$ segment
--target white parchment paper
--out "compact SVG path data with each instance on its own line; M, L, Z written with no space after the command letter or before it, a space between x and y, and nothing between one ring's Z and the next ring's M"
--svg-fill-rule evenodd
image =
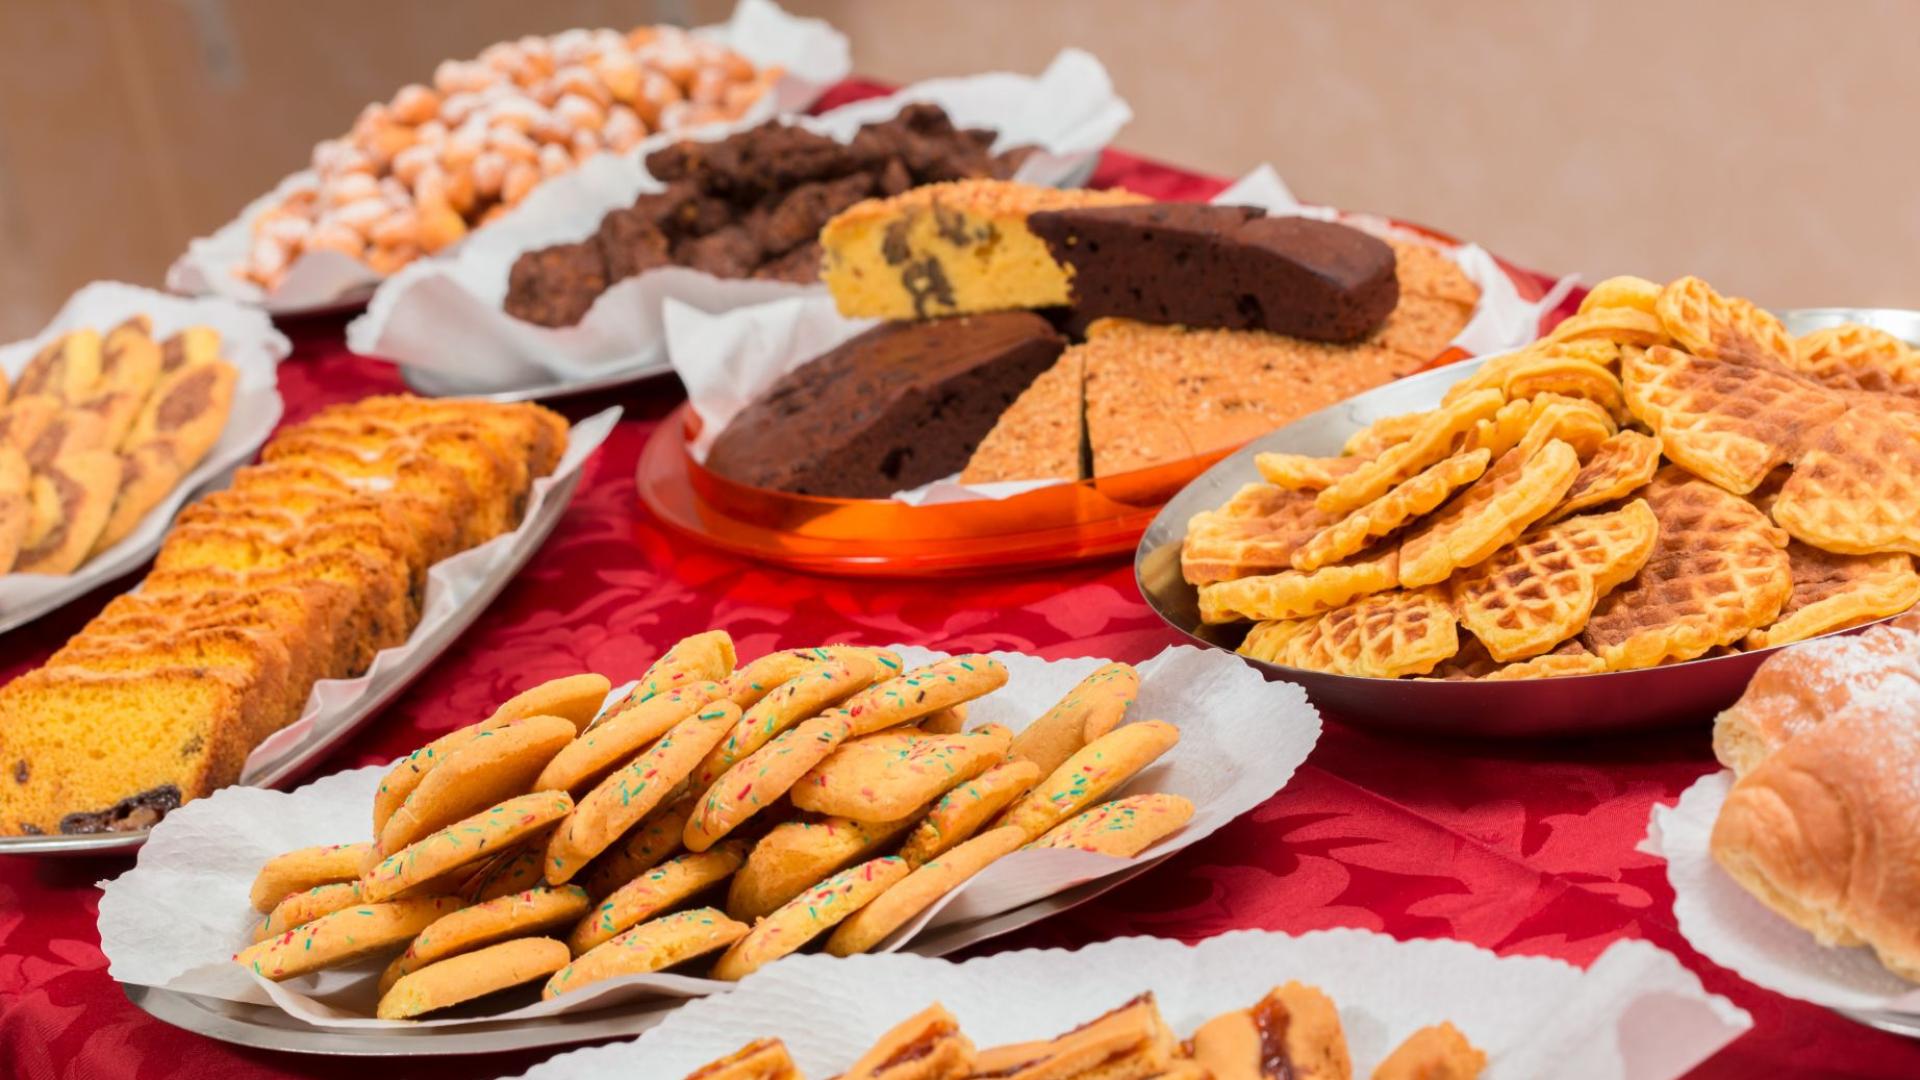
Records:
M261 1004L271 1001L302 1020L322 1027L374 1029L534 1019L644 998L700 995L731 989L733 984L679 975L630 976L599 983L565 997L486 1017L402 1022L371 1019L380 961L274 984L227 961L248 942L258 915L248 904L249 887L262 862L276 853L304 846L366 839L372 798L386 767L371 767L327 777L291 792L231 787L172 811L154 830L134 869L103 886L98 927L113 977L126 982ZM1180 794L1195 802L1196 813L1186 827L1133 860L1065 849L1021 850L992 865L895 935L883 948L909 948L924 928L939 929L1004 912L1193 844L1282 789L1311 750L1320 732L1319 716L1296 685L1268 682L1229 654L1180 646L1137 666L1143 682L1128 719L1166 719L1180 727L1181 741L1114 795L1152 791ZM1021 654L994 653L1010 669L1008 685L969 706L969 725L1000 723L1019 731L1105 661L1094 659L1047 661ZM903 645L896 649L910 668L946 655Z
M302 253L279 286L270 292L236 275L251 248L252 224L263 212L280 203L284 192L312 174L308 169L285 178L275 189L246 206L238 217L209 236L194 239L167 272L167 288L191 295L214 294L257 305L275 314L298 314L350 308L368 300L383 278L363 263L336 252ZM770 0L741 0L727 23L694 29L695 35L724 44L762 67L779 65L784 71L774 88L727 129L804 109L852 70L847 38L822 20L791 16ZM665 141L710 130L704 127L673 133ZM503 226L525 211L525 203L496 224ZM640 154L662 144L657 137L641 143ZM603 154L592 161L630 155Z
M690 451L702 462L713 442L735 415L767 392L776 381L823 353L874 326L877 321L842 318L830 296L817 292L724 312L668 302L665 323L668 354L703 425ZM1482 292L1474 316L1450 344L1477 356L1509 351L1537 339L1540 316L1554 308L1579 281L1576 275L1561 279L1538 301L1523 300L1513 281L1483 248L1470 244L1444 250ZM1261 165L1211 200L1213 204L1255 206L1277 215L1298 215L1338 221L1387 237L1420 239L1384 219L1300 203L1271 166ZM964 485L953 476L892 495L892 499L914 505L1006 498L1063 482L1058 480L1017 481Z
M139 312L151 317L156 341L190 326L209 325L221 334L221 356L240 373L227 423L211 451L127 536L68 575L0 574L0 632L17 627L139 566L156 552L180 507L193 495L225 484L233 469L252 457L278 423L283 405L277 387L277 364L292 350L289 342L261 312L221 298L187 299L117 282L95 282L74 293L49 325L33 338L0 347L0 366L11 383L40 349L66 332L91 327L103 333Z
M524 252L593 235L607 211L631 205L638 195L664 187L645 171L645 155L684 136L650 137L635 153L600 158L537 189L513 215L479 231L446 257L414 263L382 285L365 314L348 327L348 342L353 351L402 364L412 384L430 392L496 392L631 371L635 376L667 370L662 306L673 301L711 314L794 296L825 295L822 285L724 279L678 266L644 272L608 288L575 327L549 328L518 320L503 309L512 264ZM1052 185L1085 177L1101 150L1131 115L1097 58L1069 48L1038 77L1001 73L920 82L886 97L858 102L794 123L845 142L863 125L892 117L911 102L940 104L956 125L999 131L996 147L1038 146L1016 174L1021 181ZM759 123L757 118L699 132L700 139L716 139Z
M1158 938L1125 938L1072 950L1025 950L954 963L906 955L860 956L841 961L812 956L786 960L752 976L726 998L689 1003L634 1041L567 1052L527 1071L524 1080L586 1080L614 1076L681 1077L759 1037L780 1037L807 1076L835 1076L893 1026L936 1000L955 1013L964 1032L981 1048L1056 1036L1150 989L1173 1031L1182 1038L1218 1014L1248 1007L1274 986L1294 979L1320 987L1337 1005L1359 1078L1417 1028L1449 1020L1488 1055L1487 1080L1671 1080L1749 1029L1751 1017L1725 999L1705 992L1672 955L1641 941L1617 941L1585 971L1549 958L1505 957L1452 940L1400 940L1365 930L1333 929L1293 936L1267 931L1236 931L1191 946Z
M1867 947L1836 948L1821 946L1812 935L1765 907L1714 861L1708 848L1713 825L1735 778L1729 770L1702 777L1684 793L1675 807L1656 805L1652 811L1648 837L1642 849L1668 859L1668 877L1675 894L1674 911L1681 932L1698 952L1755 984L1787 996L1834 1008L1891 1011L1920 1015L1920 988L1886 971Z

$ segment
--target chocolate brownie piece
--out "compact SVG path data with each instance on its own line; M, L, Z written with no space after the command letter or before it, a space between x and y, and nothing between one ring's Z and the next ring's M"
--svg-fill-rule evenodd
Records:
M697 184L683 179L669 184L663 191L639 195L631 209L632 213L654 224L671 240L708 233L731 222L736 214L734 208L723 199L702 192Z
M819 281L823 250L816 239L762 264L752 272L753 279L782 281L799 284L811 284Z
M847 149L864 169L898 159L916 184L992 175L995 165L989 149L996 136L991 132L957 129L945 112L933 104L917 103L909 105L889 120L864 126L856 135Z
M709 469L747 485L804 494L878 499L959 472L1007 407L1059 357L1065 343L1042 318L1028 312L1000 312L926 321L885 323L806 363L776 383L767 394L737 415L716 441L705 463Z
M749 276L762 259L763 252L749 229L743 225L730 225L704 236L680 241L672 247L672 262L722 278L743 278Z
M1262 330L1319 341L1356 342L1376 330L1397 305L1399 293L1393 250L1385 242L1347 226L1300 217L1268 216L1258 209L1185 203L1162 203L1039 212L1029 218L1028 227L1045 242L1052 256L1072 269L1072 303L1085 317L1122 316L1148 322L1201 327Z
M832 178L850 172L855 166L841 142L796 126L769 121L754 128L715 142L684 141L651 153L646 160L648 171L656 178L667 181L692 180L705 192L749 204L772 192L781 191L800 183Z
M600 246L591 238L577 243L563 244L524 253L517 258L510 271L509 287L503 306L507 313L528 322L551 327L576 325L608 285L607 268Z
M602 252L609 286L648 269L671 264L668 238L655 223L632 211L613 211L604 217L595 235L595 240Z
M750 225L766 256L775 256L817 239L821 227L836 214L865 198L874 191L872 177L862 172L829 181L801 184L777 202L762 216L751 221Z

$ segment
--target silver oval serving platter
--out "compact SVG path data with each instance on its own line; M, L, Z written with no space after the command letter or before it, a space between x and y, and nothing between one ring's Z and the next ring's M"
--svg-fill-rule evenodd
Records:
M1327 674L1247 659L1269 678L1302 684L1315 704L1336 720L1408 734L1505 738L1602 735L1702 722L1737 699L1769 649L1639 670L1525 681L1392 680ZM1265 450L1336 456L1349 436L1375 419L1434 407L1448 388L1477 369L1487 358L1475 358L1405 378L1310 415L1258 439L1203 473L1171 500L1150 525L1136 551L1135 574L1142 595L1162 619L1200 646L1234 649L1247 626L1212 627L1200 623L1196 590L1180 577L1179 552L1191 516L1222 505L1244 484L1260 480L1253 458ZM1920 344L1920 310L1825 308L1781 312L1782 320L1795 335L1847 321L1871 325Z

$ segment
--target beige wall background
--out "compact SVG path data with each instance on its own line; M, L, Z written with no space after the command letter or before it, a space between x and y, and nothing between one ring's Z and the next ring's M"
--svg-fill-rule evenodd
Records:
M912 3L788 0L793 9L827 18L850 33L858 72L897 81L991 69L1038 70L1061 46L1078 45L1102 57L1137 114L1121 147L1227 175L1270 161L1304 198L1401 216L1477 240L1512 259L1548 270L1668 277L1691 271L1771 306L1920 304L1920 149L1911 115L1920 103L1920 5L1909 3L1682 2L1408 3L1097 0L982 0ZM611 0L328 0L72 0L0 4L0 336L34 330L76 286L100 277L155 283L189 237L212 229L302 161L313 141L345 128L360 105L500 37L572 27L723 17L728 1L618 2Z

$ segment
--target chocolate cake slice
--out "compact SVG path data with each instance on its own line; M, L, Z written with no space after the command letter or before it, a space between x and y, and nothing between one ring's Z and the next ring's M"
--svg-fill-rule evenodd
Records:
M1026 226L1044 241L1054 259L1071 268L1072 305L1083 318L1120 316L1147 322L1212 328L1261 330L1326 342L1356 342L1376 330L1396 306L1399 294L1393 249L1383 241L1347 226L1300 217L1269 216L1255 208L1182 203L1076 208L1035 212Z
M747 485L802 494L858 498L882 498L959 472L1004 411L1061 353L1066 343L1043 318L1028 312L1004 312L916 322L883 324L806 363L776 383L766 395L738 414L716 440L705 463L711 470Z

